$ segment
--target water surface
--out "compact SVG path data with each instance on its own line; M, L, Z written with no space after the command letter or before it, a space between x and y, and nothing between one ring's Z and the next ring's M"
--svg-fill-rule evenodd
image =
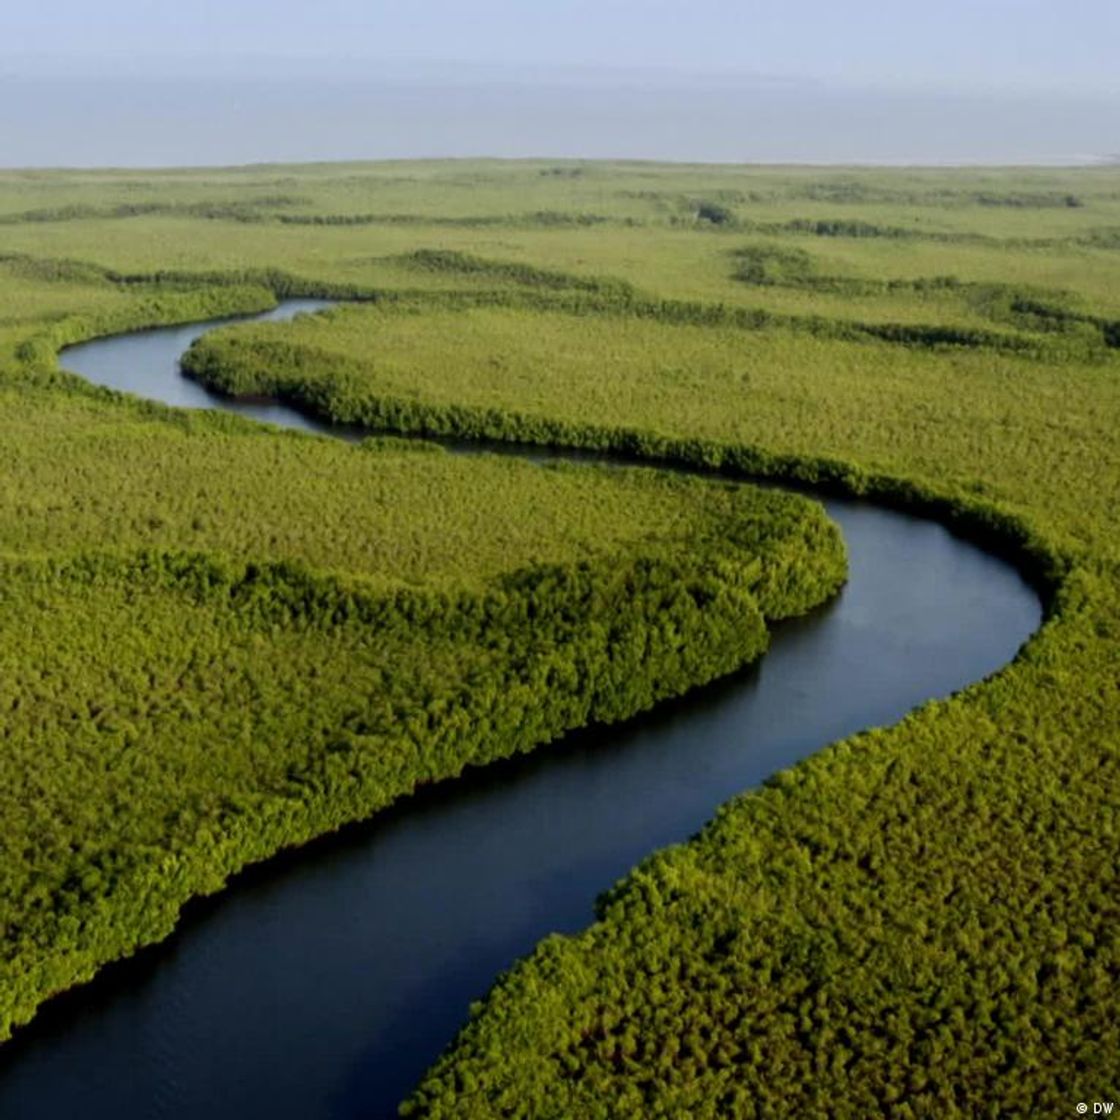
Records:
M532 157L737 163L1062 165L1088 163L1116 151L1120 101L1115 92L1027 91L864 88L831 82L671 79L664 75L529 73L509 77L447 73L416 79L353 75L167 75L43 73L29 73L0 73L0 167L154 167L408 158Z
M372 1120L388 1116L454 1035L471 1000L483 996L497 975L552 931L577 931L592 921L595 896L653 850L691 835L730 797L852 731L896 720L921 701L946 694L1003 666L1040 622L1039 600L1010 567L930 522L854 502L830 500L825 505L843 529L850 553L850 583L835 602L811 616L778 626L771 651L752 669L618 727L583 731L530 757L497 764L407 801L385 815L243 874L219 897L193 904L174 938L104 972L93 984L57 999L0 1051L0 1116L25 1120L157 1118L224 1120ZM178 374L178 356L210 323L96 341L67 350L62 363L92 380L189 407L227 406ZM237 409L273 422L322 429L283 406L254 404ZM266 317L280 317L323 304L293 300Z

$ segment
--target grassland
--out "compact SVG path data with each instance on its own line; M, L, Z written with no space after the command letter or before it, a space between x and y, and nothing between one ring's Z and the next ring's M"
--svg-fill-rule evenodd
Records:
M228 393L274 391L315 411L388 429L590 446L802 479L938 513L1016 555L1047 591L1047 622L1013 665L992 680L841 745L724 808L694 842L655 856L603 898L599 923L578 938L552 939L502 980L406 1107L414 1117L1063 1115L1076 1101L1120 1093L1118 866L1120 398L1116 344L1120 305L1120 179L1115 171L878 172L524 163L459 163L131 174L13 175L0 178L4 304L0 357L13 449L67 430L75 466L14 452L5 461L5 546L18 554L9 617L36 634L63 594L112 613L125 643L141 624L124 600L149 594L152 643L189 623L223 650L273 642L266 696L309 659L352 658L378 683L385 665L351 653L373 608L338 617L339 580L372 579L391 640L480 673L482 698L520 671L521 697L551 693L571 668L534 677L537 648L481 636L475 608L434 619L428 582L476 603L504 559L466 513L456 532L473 544L441 551L406 504L378 514L385 538L364 569L365 542L342 517L347 502L373 502L357 479L363 469L415 475L416 505L498 492L514 511L527 486L580 492L591 513L522 525L515 560L587 572L593 609L557 635L569 642L600 610L623 612L643 635L667 595L686 640L713 641L724 661L694 666L667 642L649 669L671 691L757 652L758 627L734 649L724 622L767 594L755 562L765 539L794 542L781 556L805 578L789 611L825 594L838 577L826 527L804 513L750 507L766 532L730 539L738 573L708 615L669 593L719 572L740 491L706 490L691 522L671 484L571 476L527 483L514 467L441 465L447 457L339 448L156 411L75 387L52 360L58 344L116 327L264 304L278 293L345 294L368 303L286 326L235 327L195 347L191 373ZM441 728L441 767L453 774L474 718L491 720L517 749L595 715L621 715L660 694L653 687L598 709L577 683L522 740L499 706L477 711L464 702ZM91 546L102 510L81 475L120 462L118 527L127 548L196 557L184 562L57 561ZM208 791L261 762L245 732L217 722ZM351 772L351 746L266 780L327 792ZM182 834L217 836L237 814L266 817L254 800L208 803ZM353 699L339 687L284 742L332 742L332 719ZM286 469L307 512L281 532L266 481ZM72 755L87 772L110 758L81 738L98 719L83 692ZM277 559L330 584L292 608L292 571L258 566ZM232 588L249 613L217 622L209 587ZM601 584L612 549L651 574ZM163 504L125 476L161 462ZM265 834L271 843L331 824L312 815ZM365 711L347 731L384 743L387 727ZM222 502L193 482L196 464L240 463L208 475ZM559 577L542 594L555 607L583 594ZM78 911L118 873L100 871L87 896L68 879ZM134 721L131 757L144 769L148 724ZM413 698L433 687L418 669L392 696ZM693 568L678 542L710 526ZM175 803L192 786L154 775ZM389 780L357 766L366 794ZM148 938L170 924L157 905ZM350 816L377 807L340 798ZM327 502L329 531L312 514Z

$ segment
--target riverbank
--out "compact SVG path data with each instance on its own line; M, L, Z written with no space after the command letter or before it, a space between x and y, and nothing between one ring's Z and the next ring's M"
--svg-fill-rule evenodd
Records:
M1107 1085L1111 1045L1101 978L1111 966L1109 812L1117 717L1110 673L1116 551L1107 531L1116 502L1114 365L1097 324L1116 320L1108 193L1093 174L987 173L984 204L972 201L978 173L845 173L851 183L806 181L822 174L637 168L563 181L562 213L627 212L592 226L528 220L510 202L538 168L470 170L490 183L493 222L468 221L483 195L455 193L433 168L435 188L409 187L414 213L408 222L385 220L374 168L321 200L322 225L275 219L264 205L257 221L186 215L84 219L11 229L15 240L39 253L64 233L68 249L135 277L158 268L158 242L130 243L127 230L154 227L178 245L176 285L193 269L251 265L305 278L308 296L330 282L378 288L495 287L533 335L531 310L565 313L525 289L582 274L640 285L641 306L681 314L682 301L713 324L741 322L737 366L700 368L691 410L651 389L634 347L617 355L593 408L576 366L565 414L531 418L623 432L656 448L693 446L704 459L760 461L777 475L808 463L831 483L937 511L1027 554L1047 593L1048 623L999 677L867 741L833 748L780 786L749 798L730 815L749 822L750 851L731 824L696 849L706 874L683 869L678 882L693 906L724 898L741 920L736 946L762 945L785 962L779 974L854 1031L844 1072L821 1071L812 1055L837 1048L812 1016L788 1047L789 994L708 1034L701 992L724 981L718 961L740 970L736 990L772 991L765 955L713 957L714 974L677 977L682 1023L695 1011L706 1065L684 1063L691 1103L655 1076L650 1107L699 1107L721 1098L715 1059L730 1054L754 1100L767 1100L767 1071L787 1063L782 1092L811 1109L820 1092L841 1103L854 1082L872 1095L850 1104L858 1113L885 1109L901 1070L917 1068L926 1078L907 1090L944 1112L969 1085L987 1102L1094 1098L1061 1071L1091 1071ZM602 1045L567 1050L567 1036L596 1038L593 1000L569 982L582 952L578 944L549 959L564 961L551 995L559 1048L519 1016L526 988L502 986L459 1052L476 1094L446 1065L426 1098L441 1108L482 1109L502 1093L582 1109L575 1080L594 1093L594 1107L618 1107L648 1064L604 1020ZM644 1030L657 978L641 974L625 926L608 922L594 952L635 993L627 1011ZM739 279L745 250L774 237L801 251L796 270L765 285ZM425 403L431 370L407 361L403 334L376 356ZM630 913L700 967L704 945L674 938L671 911L630 905ZM923 983L938 961L969 981L947 990L948 1006L927 1011ZM883 327L882 343L842 338L831 324L802 332L806 314ZM754 910L752 901L776 894L767 867L781 868L779 900L805 898L815 925L806 931L795 909ZM878 1050L856 996L871 991L874 1023L892 1022L892 1044ZM454 274L416 268L419 249L455 250ZM525 1052L488 1033L501 1022L524 1024ZM687 203L721 190L718 228ZM659 378L673 374L674 333L661 332ZM1045 206L1059 186L1083 203L1073 211ZM533 412L516 394L490 402L505 414ZM909 960L889 1000L884 978L897 975L894 952ZM1082 824L1076 805L1101 804L1103 818ZM598 340L597 318L582 317L574 331ZM511 1062L487 1065L488 1038ZM828 938L841 936L851 952L837 961ZM758 1053L743 1047L748 1027L758 1030ZM119 298L110 279L97 299ZM559 1080L538 1079L541 1059Z

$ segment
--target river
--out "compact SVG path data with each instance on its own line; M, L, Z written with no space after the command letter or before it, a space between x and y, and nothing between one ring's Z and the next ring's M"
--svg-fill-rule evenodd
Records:
M771 650L747 671L614 728L588 729L524 758L496 764L414 797L379 817L249 870L217 897L191 903L174 937L104 971L93 983L53 1000L0 1051L0 1117L25 1120L158 1118L224 1120L374 1120L390 1116L498 975L551 931L577 931L592 922L594 897L645 856L696 831L722 802L853 731L895 721L922 701L947 695L1005 665L1040 623L1040 600L1013 568L929 521L858 502L829 499L824 504L843 530L850 557L850 582L834 602L810 616L777 626ZM208 323L101 339L66 350L62 364L92 381L182 406L230 408L268 422L320 431L329 429L281 405L222 401L179 374L178 357ZM264 318L284 318L323 302L287 301Z

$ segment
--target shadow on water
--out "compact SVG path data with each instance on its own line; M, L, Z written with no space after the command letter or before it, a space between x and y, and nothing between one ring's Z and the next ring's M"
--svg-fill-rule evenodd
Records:
M484 995L496 975L550 933L580 930L592 920L594 897L652 851L693 835L720 803L833 741L866 727L894 722L916 705L980 679L1006 663L1040 622L1040 603L1012 568L930 522L859 503L826 501L849 543L850 581L839 599L816 613L776 627L771 651L753 668L616 727L587 729L547 748L424 790L386 813L241 874L230 891L190 904L177 935L53 1002L0 1053L0 1116L36 1120L81 1114L87 1120L126 1116L351 1120L387 1117L462 1024L470 1001ZM65 365L99 382L188 406L176 359L205 325L93 342L66 352ZM312 307L300 300L280 308L280 315ZM285 410L280 422L309 426Z

